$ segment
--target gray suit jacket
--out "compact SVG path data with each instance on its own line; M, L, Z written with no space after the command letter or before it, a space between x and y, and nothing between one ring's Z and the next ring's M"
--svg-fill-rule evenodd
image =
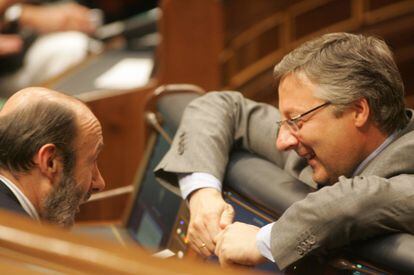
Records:
M412 110L407 110L411 118L409 125L399 133L397 139L368 164L359 175L353 178L340 177L338 182L310 194L304 199L293 204L276 222L272 229L271 242L271 250L276 263L282 269L293 263L308 253L320 247L333 248L345 245L353 241L393 232L414 232L414 118ZM281 117L277 109L269 105L257 103L246 99L238 92L221 92L208 94L191 102L185 111L179 128L170 149L156 169L156 174L161 182L170 186L177 185L176 173L206 172L213 175L222 181L231 150L235 145L255 153L273 162L290 174L308 184L314 186L311 177L312 172L305 161L294 152L280 152L274 147L278 128L276 122Z

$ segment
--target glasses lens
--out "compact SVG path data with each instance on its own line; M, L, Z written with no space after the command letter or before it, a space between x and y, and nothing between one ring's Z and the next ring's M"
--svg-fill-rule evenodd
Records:
M298 124L297 126L296 120L286 120L286 123L288 127L292 132L296 133L299 129Z

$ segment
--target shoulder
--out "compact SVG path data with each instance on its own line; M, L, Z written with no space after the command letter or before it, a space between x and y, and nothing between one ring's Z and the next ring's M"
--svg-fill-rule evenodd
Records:
M363 171L363 175L375 175L387 178L402 174L413 174L414 168L414 158L412 157L414 154L414 117L412 117L408 125L398 133L394 141L387 146Z

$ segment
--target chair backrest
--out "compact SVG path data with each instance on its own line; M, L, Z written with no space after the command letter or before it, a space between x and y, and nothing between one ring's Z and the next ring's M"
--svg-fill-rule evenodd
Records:
M188 84L175 84L162 86L156 89L148 96L145 115L149 136L149 140L147 144L147 149L139 166L133 183L134 191L124 212L123 222L124 226L135 240L140 244L152 250L159 250L165 248L173 232L173 228L180 205L182 200L177 191L171 193L157 182L153 173L155 167L169 148L171 140L178 125L180 120L181 114L187 104L204 92L200 87Z

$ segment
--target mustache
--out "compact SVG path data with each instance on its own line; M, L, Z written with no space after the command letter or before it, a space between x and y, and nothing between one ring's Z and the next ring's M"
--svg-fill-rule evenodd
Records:
M92 193L93 192L89 191L84 195L84 197L81 203L82 204L83 204L87 202L88 202L88 201L92 195Z

